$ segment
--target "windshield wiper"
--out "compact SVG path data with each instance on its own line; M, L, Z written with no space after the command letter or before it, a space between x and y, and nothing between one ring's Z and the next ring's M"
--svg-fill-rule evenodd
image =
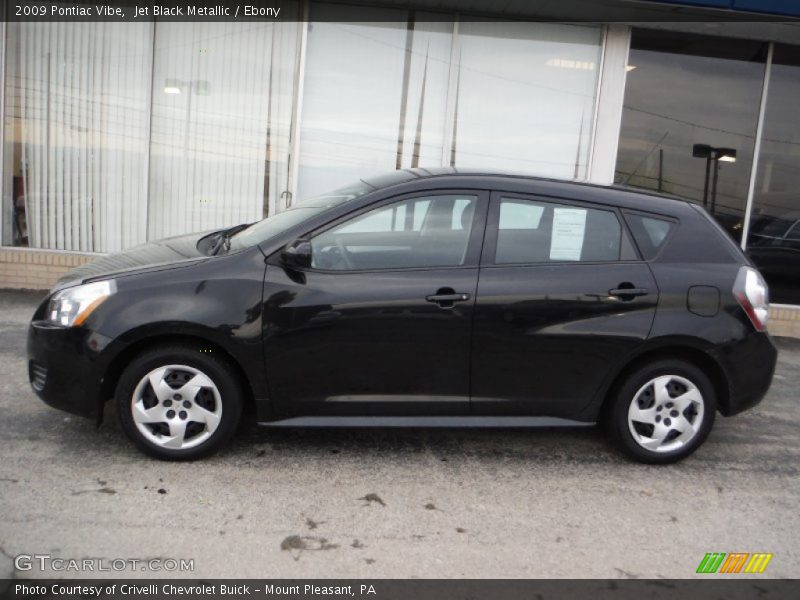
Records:
M250 224L241 224L222 231L217 234L215 239L210 248L209 255L212 256L219 254L222 249L226 254L229 250L232 236L250 226Z
M230 235L226 232L222 232L218 234L209 251L209 255L213 256L218 254L223 247L226 251L226 253L229 248L230 242Z

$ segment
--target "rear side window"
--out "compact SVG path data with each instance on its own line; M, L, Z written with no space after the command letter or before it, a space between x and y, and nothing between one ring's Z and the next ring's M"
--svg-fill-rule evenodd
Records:
M660 218L648 215L649 216L624 211L625 218L644 259L649 260L655 257L666 242L671 232L675 226L675 222L664 218Z
M611 211L535 200L501 197L497 221L498 225L495 264L511 264L553 262L598 262L619 260L622 246L622 229L615 213Z

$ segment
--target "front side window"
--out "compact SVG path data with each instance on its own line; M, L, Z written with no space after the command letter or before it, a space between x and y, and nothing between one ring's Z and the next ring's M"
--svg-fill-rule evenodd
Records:
M312 239L312 267L324 270L363 270L461 266L465 263L477 198L473 195L450 194L405 199L367 211L317 236Z
M622 232L618 218L612 211L546 202L509 198L500 199L495 264L508 264L560 262L583 262L615 261L620 259Z

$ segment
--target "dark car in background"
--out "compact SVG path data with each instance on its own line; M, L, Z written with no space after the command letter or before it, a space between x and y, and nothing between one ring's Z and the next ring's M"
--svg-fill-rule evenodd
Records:
M30 379L35 392L50 405L99 420L106 400L114 398L122 429L144 452L163 459L193 459L219 449L233 434L247 405L261 424L305 426L580 425L603 423L621 449L639 461L665 464L685 457L701 446L718 413L731 416L757 404L769 389L777 352L765 329L768 313L767 288L758 271L702 208L689 202L614 188L515 176L416 169L365 180L245 227L154 242L80 267L62 280L37 310L30 325L28 345Z
M786 211L779 216L755 215L747 247L747 254L768 282L777 302L791 304L800 303L800 293L798 293L800 278L800 211Z

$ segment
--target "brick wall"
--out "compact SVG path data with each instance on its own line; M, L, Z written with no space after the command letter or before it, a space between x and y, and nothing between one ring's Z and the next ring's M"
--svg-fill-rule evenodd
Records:
M800 338L800 307L795 306L777 305L772 305L770 309L768 329L772 335L789 337Z
M23 289L50 289L58 278L75 267L95 259L98 255L92 254L52 251L33 250L22 248L0 248L0 288Z

